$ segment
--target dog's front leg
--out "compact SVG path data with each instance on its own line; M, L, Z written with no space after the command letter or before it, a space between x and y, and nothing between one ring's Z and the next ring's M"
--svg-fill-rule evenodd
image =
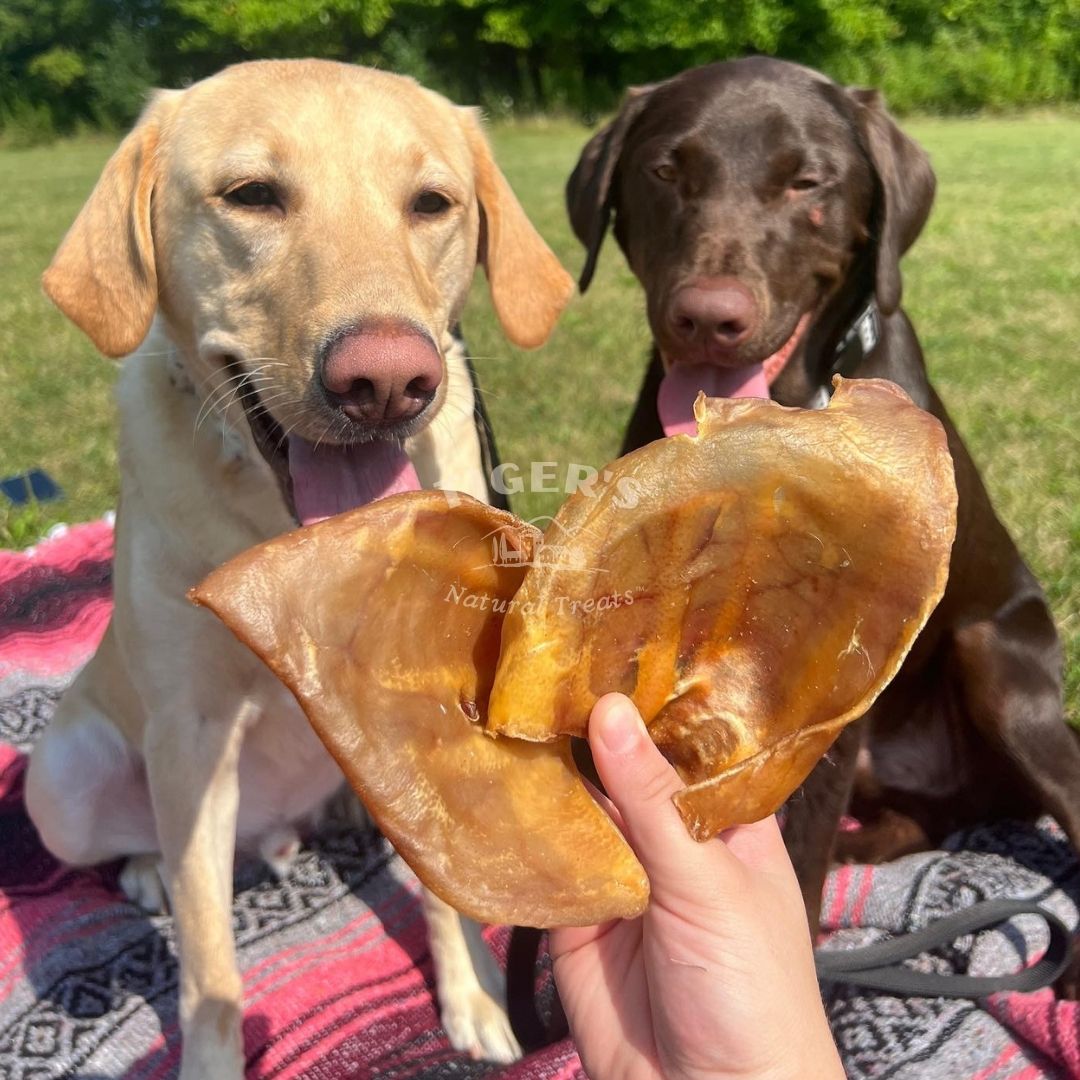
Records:
M232 879L239 791L238 760L245 727L245 708L227 719L193 715L156 716L147 735L145 750L148 773L163 860L165 881L174 916L180 960L180 1023L183 1042L180 1080L237 1080L244 1074L241 1039L242 991L232 932Z
M468 1053L474 1058L508 1064L521 1057L521 1050L512 1032L505 1006L505 980L481 935L479 926L459 913L424 888L422 895L427 922L442 1023L454 1048Z

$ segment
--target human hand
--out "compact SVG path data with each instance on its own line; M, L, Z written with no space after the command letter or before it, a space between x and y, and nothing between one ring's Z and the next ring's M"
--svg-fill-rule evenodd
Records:
M729 831L702 844L690 838L671 799L683 783L652 742L633 704L622 695L609 694L595 704L588 733L596 767L616 811L614 816L650 877L651 900L642 917L585 928L563 928L551 931L550 944L560 996L586 1071L593 1080L693 1080L791 1078L823 1080L844 1075L824 1014L813 965L811 941L800 891L774 817Z

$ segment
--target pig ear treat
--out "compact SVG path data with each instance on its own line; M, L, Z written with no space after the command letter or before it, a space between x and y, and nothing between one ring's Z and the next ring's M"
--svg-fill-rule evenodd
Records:
M698 398L698 434L664 438L619 460L563 504L546 533L464 496L421 491L395 495L263 544L224 565L193 592L283 679L390 841L428 887L462 912L485 921L541 926L589 924L641 912L649 899L645 873L613 824L588 793L569 755L570 735L585 736L589 712L602 694L621 690L636 702L654 739L688 786L674 797L688 829L698 840L771 813L796 789L846 724L860 716L894 675L943 592L955 527L956 487L943 428L890 382L837 380L831 405L820 412L788 409L766 400Z
M641 913L648 900L648 883L642 868L610 818L590 796L573 764L568 739L547 745L492 738L484 729L487 700L498 657L503 610L517 591L539 533L521 520L469 498L437 492L412 492L387 498L265 543L231 560L192 591L193 599L216 613L287 685L387 838L428 887L460 911L482 921L527 925L590 924Z

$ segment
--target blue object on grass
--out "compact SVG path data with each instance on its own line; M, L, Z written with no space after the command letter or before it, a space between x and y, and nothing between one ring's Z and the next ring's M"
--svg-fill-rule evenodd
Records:
M63 491L55 481L41 469L34 469L0 480L0 491L10 503L16 506L24 505L32 501L42 502L53 501L63 497Z

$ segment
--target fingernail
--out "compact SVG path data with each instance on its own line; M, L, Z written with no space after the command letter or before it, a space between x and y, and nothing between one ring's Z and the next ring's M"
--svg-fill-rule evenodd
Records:
M624 754L630 751L645 734L645 728L637 711L629 701L624 701L609 708L603 718L599 734L601 741L610 753Z

